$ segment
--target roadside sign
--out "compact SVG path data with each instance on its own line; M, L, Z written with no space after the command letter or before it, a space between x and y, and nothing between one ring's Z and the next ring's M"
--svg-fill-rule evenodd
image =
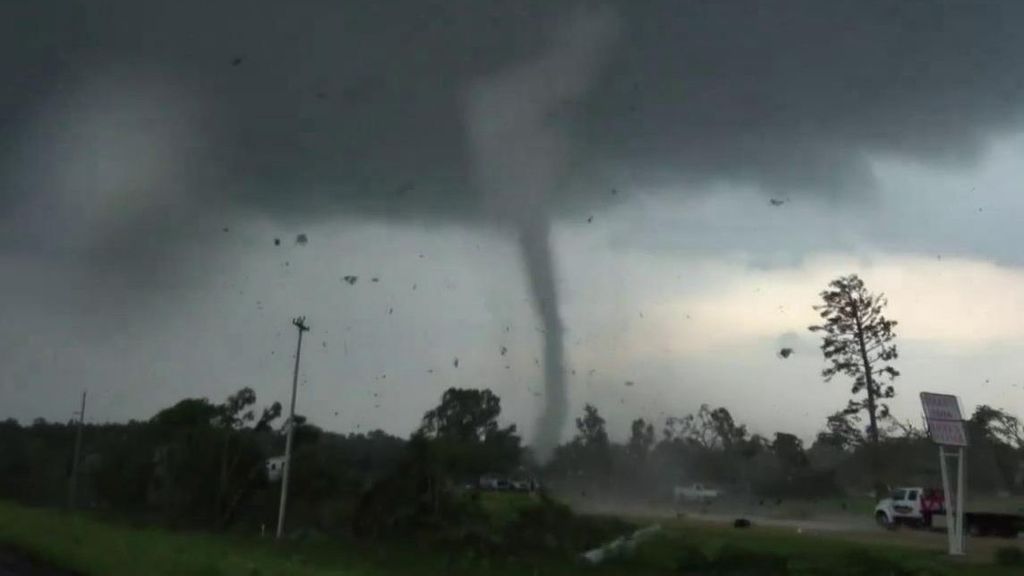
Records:
M967 435L958 399L955 395L922 392L920 396L930 438L937 444L949 446L962 447L967 446Z
M958 447L965 447L968 445L967 440L967 435L963 421L937 420L928 419L927 423L929 435L936 444Z
M958 398L952 395L923 392L920 395L930 438L939 446L940 467L942 476L947 518L947 535L949 543L949 552L952 556L965 554L964 518L966 471L966 459L967 435ZM950 471L946 460L951 457L956 457L956 471ZM955 476L957 491L955 497L952 488L952 476Z
M920 395L926 418L930 420L950 420L961 421L963 420L960 409L958 398L953 395L922 392Z

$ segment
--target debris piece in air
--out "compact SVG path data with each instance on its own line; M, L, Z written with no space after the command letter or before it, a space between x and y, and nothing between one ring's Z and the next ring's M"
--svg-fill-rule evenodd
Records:
M786 201L787 200L772 198L769 201L770 205L775 207L782 206Z
M374 284L375 283L379 282L379 277L372 277L371 280Z
M351 275L343 276L343 280L349 284L349 285L353 285L357 282L358 278L358 276Z
M316 98L321 99L321 100L326 98L326 93L324 92L317 92L316 94Z
M308 243L308 238L306 234L302 233L301 233L296 236L296 244L304 246Z
M792 355L793 353L793 349L788 347L786 347L779 350L778 355L781 358L785 359Z
M229 228L227 227L223 227L222 230L225 233L229 232Z
M459 366L459 360L456 356L453 361L453 366L456 368L460 367Z
M741 529L748 528L751 526L751 522L745 518L738 518L734 520L733 527Z
M632 381L627 381L624 383L626 387L632 387L636 384Z
M593 219L593 216L589 216L587 219L587 223L592 223Z
M395 192L397 196L401 197L414 190L416 184L412 182L407 182L398 188Z
M232 66L238 67L243 61L243 58L241 57L235 57L232 61Z
M326 341L323 341L322 343L322 347L325 348L327 347Z
M507 347L503 346L500 348L500 352L501 356L505 356L507 353Z
M414 292L417 288L417 284L414 283L412 286L412 289Z
M618 190L616 188L612 188L611 191L611 195L616 195L618 194Z
M280 246L280 238L274 238L274 245L276 246Z
M388 310L388 314L391 315L392 315L393 311L393 308L389 308Z

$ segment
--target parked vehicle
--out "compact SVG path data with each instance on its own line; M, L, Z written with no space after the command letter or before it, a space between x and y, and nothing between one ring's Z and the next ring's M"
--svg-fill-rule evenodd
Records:
M686 502L708 502L717 499L720 495L718 490L711 488L699 483L695 483L687 486L675 486L673 492L673 498L675 503Z
M505 491L534 492L540 489L540 485L538 481L531 477L516 477L512 478L491 474L485 474L479 478L477 486L480 489L486 491Z
M945 495L942 489L919 487L902 487L894 489L889 497L879 501L874 512L876 522L881 526L892 529L901 526L908 526L914 528L928 528L945 525ZM964 523L967 533L973 536L983 536L992 535L1004 537L1016 537L1024 528L1024 516L1006 513L964 510Z

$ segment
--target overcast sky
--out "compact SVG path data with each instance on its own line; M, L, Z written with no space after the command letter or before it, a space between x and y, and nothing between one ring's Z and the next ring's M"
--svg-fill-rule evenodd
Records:
M808 439L846 402L847 382L822 383L812 307L829 279L858 272L872 290L887 293L901 348L894 413L917 422L920 390L959 393L968 411L981 402L1019 412L1024 396L1024 198L1017 189L1024 180L1024 37L1017 29L1024 7L1020 2L610 2L605 5L490 1L81 3L0 1L0 417L67 419L88 388L90 421L142 419L188 395L220 400L244 385L255 389L261 403L287 399L296 339L290 318L302 314L313 327L304 341L298 409L327 430L410 432L448 386L490 387L503 398L504 418L530 433L545 400L545 336L517 240L488 197L494 162L482 162L477 134L480 90L498 90L510 117L540 123L518 131L497 179L513 192L496 208L550 223L554 281L559 297L570 413L597 404L615 437L625 437L630 419L686 415L705 403L724 406L756 432L792 431ZM546 178L535 187L538 155Z

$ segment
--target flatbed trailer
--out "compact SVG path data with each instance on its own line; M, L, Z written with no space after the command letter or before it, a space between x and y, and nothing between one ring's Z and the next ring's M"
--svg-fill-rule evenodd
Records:
M875 507L875 519L878 524L890 529L905 526L913 528L940 528L945 526L946 511L944 494L941 489L918 487L904 487L893 490L889 497L881 500ZM1010 513L964 510L964 525L967 533L973 537L993 536L1016 538L1020 532L1024 532L1024 516Z

